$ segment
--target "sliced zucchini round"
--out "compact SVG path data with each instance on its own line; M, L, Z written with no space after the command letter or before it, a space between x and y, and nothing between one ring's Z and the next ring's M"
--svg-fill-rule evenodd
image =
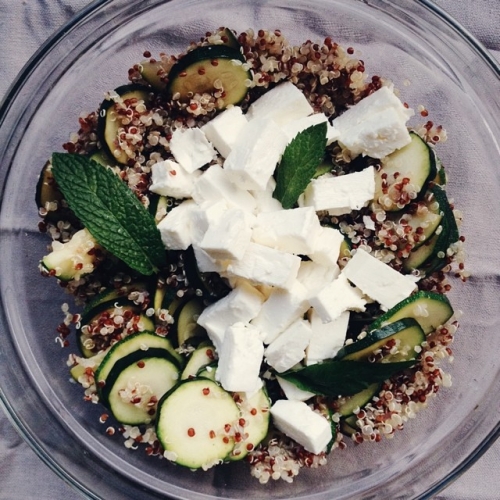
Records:
M215 349L211 344L207 343L206 345L202 345L193 351L188 360L180 378L183 380L194 378L202 374L198 373L207 366L213 363L217 359L217 355Z
M333 401L333 411L344 417L346 417L353 414L356 409L360 409L370 402L375 395L380 391L381 386L378 382L370 385L365 389L356 394Z
M202 300L199 298L193 298L180 307L174 319L174 328L177 334L177 343L180 346L192 340L197 339L206 338L207 334L204 328L197 324L197 319L205 307Z

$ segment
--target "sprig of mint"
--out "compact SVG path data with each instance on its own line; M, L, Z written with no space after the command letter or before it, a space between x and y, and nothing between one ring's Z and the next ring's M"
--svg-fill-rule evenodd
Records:
M292 208L315 174L317 168L320 164L323 158L326 145L327 124L325 122L309 127L301 132L289 143L284 152L281 161L276 170L276 186L272 196L280 201L284 209Z
M69 206L78 218L102 247L120 259L133 269L144 275L152 274L165 263L166 253L153 217L124 182L109 169L82 155L63 153L54 153L52 157L52 171L57 184Z
M303 390L326 396L348 396L353 395L365 389L373 383L382 382L397 373L414 365L415 361L409 361L389 363L377 363L350 361L329 360L322 363L314 364L298 370L285 372L279 375Z

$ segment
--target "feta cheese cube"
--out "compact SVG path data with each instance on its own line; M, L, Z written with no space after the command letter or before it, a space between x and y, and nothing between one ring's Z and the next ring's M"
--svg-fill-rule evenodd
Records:
M176 160L187 172L191 173L210 162L216 156L216 152L200 128L188 128L186 129L177 129L172 133L172 137L169 144L171 152Z
M332 437L331 425L326 418L317 413L304 402L300 401L286 400L277 400L272 406L270 410L276 428L300 444L308 451L315 454L318 454L325 450Z
M256 213L267 212L276 212L283 209L282 205L277 199L273 198L273 193L276 186L276 182L272 176L269 180L265 190L252 190L250 191L252 195L256 201Z
M327 122L328 124L328 117L323 113L316 113L308 116L297 119L289 122L285 124L282 128L283 132L287 135L289 143L292 140L301 132L312 126L322 123Z
M310 311L309 320L311 325L312 333L311 339L306 351L306 365L308 366L324 360L333 358L344 344L346 337L350 314L350 311L345 311L336 319L325 324L313 307Z
M344 237L340 231L334 228L328 227L321 227L320 232L315 241L315 245L313 251L308 254L309 258L316 263L329 268L338 269L338 265L337 263L339 258L341 245L344 240Z
M264 301L262 294L249 284L241 281L228 295L206 307L198 318L197 323L206 329L209 337L219 352L225 337L225 333L228 327L237 323L247 323L258 314Z
M225 200L230 205L238 207L247 212L253 212L256 206L256 202L252 195L247 191L240 188L231 182L227 171L223 170L221 166L217 165L212 165L196 180L192 195L193 199L200 205L205 201L218 202L216 201Z
M363 297L361 291L351 286L345 275L341 273L338 278L319 291L317 294L309 299L310 304L316 311L323 322L330 322L340 317L343 312L349 310L361 312L365 310L366 301Z
M261 213L257 215L252 237L253 241L285 252L297 254L309 254L314 249L318 237L322 229L315 211L313 207L305 207L303 208L296 208L271 212Z
M161 220L157 226L161 236L162 241L166 248L172 250L185 250L193 243L193 235L192 216L197 207L193 200L186 200L173 209Z
M247 119L252 120L260 118L268 118L274 120L278 125L282 126L289 122L312 114L314 110L303 93L292 82L286 82L278 85L251 104L247 113Z
M246 279L256 284L262 284L282 288L286 288L295 278L297 274L301 259L297 256L279 251L256 243L250 242L242 258L239 260L230 261L226 272L230 275L238 276Z
M382 308L389 309L393 307L398 303L408 297L416 289L416 284L414 280L407 277L381 261L364 250L358 249L354 255L349 261L341 273L354 284L365 294L372 299L381 304Z
M195 179L202 173L199 172L188 173L181 165L171 160L166 160L154 164L151 169L151 176L152 182L149 190L157 194L164 196L170 196L178 199L187 198L191 196Z
M199 246L210 224L213 224L220 219L230 206L225 199L220 199L216 201L206 201L196 206L191 216L193 239L193 243Z
M251 239L252 234L252 230L247 224L247 219L244 212L236 207L228 210L217 220L210 224L200 244L200 248L207 252L209 256L215 259L240 259L242 258Z
M311 181L305 191L304 196L304 205L314 207L316 211L328 210L331 215L340 215L348 213L354 210L358 210L365 206L374 198L375 192L375 173L374 168L370 166L361 171L336 177L328 174L323 175L318 178Z
M265 190L268 183L282 155L287 143L287 137L271 119L256 119L249 122L240 133L224 164L224 169L232 181L242 189L257 190Z
M214 146L224 158L227 158L232 148L236 142L242 130L247 123L247 120L240 107L236 106L232 106L218 115L213 119L201 127L207 138Z
M266 345L275 340L278 336L282 332L295 321L303 316L309 307L306 288L298 281L294 281L292 285L286 289L275 288L264 303L259 313L251 322L255 326L263 333L263 340Z
M324 266L313 261L302 261L297 275L297 281L301 283L306 289L307 299L315 295L323 288L337 278L340 273L340 269L337 265L330 267Z
M282 373L290 369L302 360L305 355L305 350L309 343L312 335L312 330L309 322L299 318L280 334L265 350L265 356L267 363L275 369L278 373Z
M296 386L296 385L281 377L277 376L276 378L279 384L285 395L288 400L305 401L315 396L315 393L303 390Z
M219 357L216 378L225 390L235 392L253 392L257 390L261 387L261 382L259 374L264 352L264 347L260 337L260 333L256 328L244 323L237 323L228 327L225 333L221 348L218 353Z
M229 262L228 260L224 260L216 259L209 255L206 251L202 249L195 243L193 243L192 246L199 271L204 272L215 272L220 274L225 271Z

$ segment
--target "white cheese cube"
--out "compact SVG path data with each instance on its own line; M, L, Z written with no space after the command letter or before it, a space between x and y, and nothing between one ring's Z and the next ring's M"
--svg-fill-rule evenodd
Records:
M325 144L329 145L338 140L340 136L340 134L338 130L329 122L326 123L328 123L327 128L327 143Z
M192 217L197 208L196 204L191 200L186 200L173 209L161 220L157 226L161 236L162 241L166 248L172 250L185 250L193 243L193 234Z
M314 250L307 255L316 263L331 268L338 269L338 261L340 253L340 247L345 238L340 231L334 228L326 227L321 227L319 235L316 239Z
M278 85L251 104L247 113L247 119L252 120L260 118L268 118L274 120L278 125L282 126L289 122L312 114L314 110L303 93L292 82L286 82Z
M333 358L344 344L346 337L350 314L350 311L345 311L336 319L325 324L313 307L310 311L309 320L311 325L312 333L311 339L306 351L306 365L311 365L327 359Z
M273 198L273 193L276 186L276 182L272 176L269 180L265 190L263 192L262 190L250 191L252 195L256 201L256 213L267 212L276 212L282 210L283 208L281 204L277 199Z
M299 133L305 130L310 127L321 123L328 122L327 116L323 113L317 113L311 115L294 120L287 123L282 127L283 132L287 135L289 142L295 138Z
M209 225L214 223L222 217L224 213L231 207L225 199L220 199L216 201L206 201L196 206L196 207L193 211L191 218L192 222L193 243L199 246L199 245L208 229Z
M331 215L340 215L348 213L354 210L358 210L365 206L374 198L375 190L375 173L374 168L370 166L361 171L336 177L328 174L323 175L318 178L311 181L305 191L304 196L304 206L313 206L316 211L328 210Z
M262 294L249 284L241 281L236 288L231 291L228 295L210 305L205 308L198 318L197 323L206 329L209 337L219 352L222 345L226 329L230 326L240 322L247 323L257 315L264 301Z
M170 196L179 199L191 197L195 179L202 173L197 171L189 173L179 164L171 160L167 160L154 164L151 169L151 178L152 182L149 190L157 194L164 196Z
M282 373L290 369L302 360L305 355L305 350L309 343L312 335L312 330L309 322L301 319L294 322L277 337L265 350L265 356L267 363L275 369L278 373Z
M259 374L264 352L264 347L260 337L260 333L255 327L242 323L237 323L228 327L225 333L221 348L218 352L219 357L216 378L225 390L235 392L254 392L260 388L262 383Z
M338 278L319 291L317 294L309 299L310 304L316 311L324 323L336 320L345 311L349 310L361 312L365 310L366 301L363 297L361 291L351 286L345 275L341 273Z
M388 309L393 307L398 303L408 297L415 289L416 285L415 281L403 275L364 250L358 249L354 255L349 261L341 273L360 289L365 294L376 302L380 303L383 308Z
M322 229L315 211L312 207L303 207L258 214L252 237L253 241L285 252L297 254L308 254L313 251L318 237Z
M263 333L263 340L266 345L275 340L278 336L282 332L295 321L303 316L310 306L307 299L307 291L305 287L297 281L294 281L292 285L286 289L281 289L277 288L272 291L267 299L264 303L259 313L251 322L255 326Z
M243 257L239 260L231 261L227 267L227 274L244 278L256 284L262 284L282 288L286 288L295 278L297 274L301 259L297 256L279 251L256 243L250 242Z
M182 165L187 172L192 172L211 162L216 155L216 152L206 137L203 131L199 128L188 128L186 129L178 129L174 130L169 144L171 152L178 163Z
M240 133L224 164L224 169L234 183L242 189L255 190L265 190L269 180L280 160L287 143L287 137L271 119L257 119L249 122Z
M218 115L213 119L201 127L207 138L214 146L224 158L227 158L239 135L246 124L247 120L240 107L236 106L232 106Z
M323 288L337 278L340 273L339 266L331 267L324 266L313 261L302 261L297 276L297 281L301 283L306 288L307 297L308 299L316 294Z
M248 212L253 212L256 206L256 201L248 191L241 189L231 182L227 171L223 170L221 166L217 165L212 165L196 180L192 195L193 199L200 205L205 201L209 201L216 202L222 200L226 200L229 205L236 206Z
M247 224L247 219L244 212L236 207L228 210L217 220L210 224L200 244L200 248L206 251L211 258L216 259L241 259L244 254L252 236L252 230Z
M215 272L220 274L225 271L229 262L228 260L224 260L216 259L210 256L206 251L202 249L194 242L192 245L195 257L199 271L204 272Z
M331 425L326 418L315 412L304 402L288 400L277 400L270 409L274 424L276 428L294 440L311 453L318 454L325 450L332 437Z
M277 376L276 378L283 392L288 400L305 401L315 396L315 393L303 390L296 386L296 385L281 377Z

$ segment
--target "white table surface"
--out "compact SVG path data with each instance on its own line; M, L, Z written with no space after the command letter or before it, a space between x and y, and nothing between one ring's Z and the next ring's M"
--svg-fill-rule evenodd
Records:
M0 0L0 101L24 64L45 40L50 35L67 21L80 9L89 4L90 0ZM76 500L82 497L49 470L17 434L7 419L0 411L0 500L36 499L41 500ZM500 500L500 441L497 441L469 470L434 498L441 500ZM444 8L484 44L500 61L500 0L435 0L435 3Z

